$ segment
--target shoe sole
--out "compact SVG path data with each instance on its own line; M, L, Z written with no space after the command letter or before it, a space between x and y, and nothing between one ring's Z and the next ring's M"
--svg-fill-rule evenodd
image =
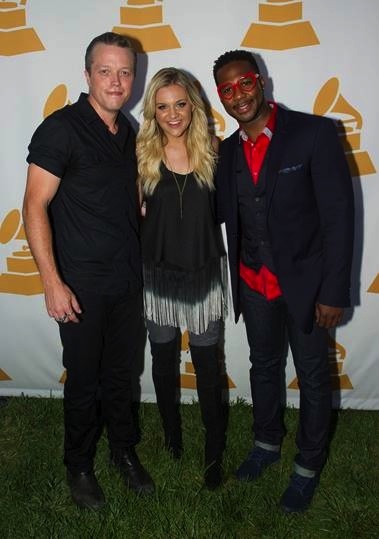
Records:
M80 502L73 497L72 496L72 500L76 506L82 509L85 509L95 511L99 511L104 508L106 504L105 499L103 503L99 504L96 505L96 506Z
M307 506L301 509L294 509L294 508L282 505L280 505L280 507L284 513L289 514L294 514L298 513L299 514L303 513L308 509L310 504L307 505Z

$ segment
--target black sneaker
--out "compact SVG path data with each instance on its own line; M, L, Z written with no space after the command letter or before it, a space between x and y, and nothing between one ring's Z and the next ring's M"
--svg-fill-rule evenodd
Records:
M239 481L252 481L258 478L266 468L280 460L280 451L270 451L255 445L245 460L236 471L235 475Z
M283 511L287 513L299 513L305 511L309 506L312 500L314 493L319 481L319 477L317 475L313 477L306 477L294 472L291 476L289 485L281 498L280 504Z

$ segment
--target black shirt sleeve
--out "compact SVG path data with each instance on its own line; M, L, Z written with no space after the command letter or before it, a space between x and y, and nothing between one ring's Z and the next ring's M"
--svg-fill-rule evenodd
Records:
M71 151L71 145L68 127L59 115L53 114L44 120L37 129L32 137L31 142L28 148L29 152L27 159L28 164L33 163L56 176L62 178L69 163Z

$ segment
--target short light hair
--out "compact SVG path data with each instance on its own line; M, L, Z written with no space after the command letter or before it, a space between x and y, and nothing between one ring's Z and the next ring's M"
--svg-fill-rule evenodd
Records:
M92 39L88 46L86 50L85 57L85 67L86 71L90 74L91 68L93 61L93 50L97 44L113 45L122 48L130 50L133 56L134 62L133 66L134 74L136 71L137 55L135 51L129 38L126 36L112 32L106 32Z

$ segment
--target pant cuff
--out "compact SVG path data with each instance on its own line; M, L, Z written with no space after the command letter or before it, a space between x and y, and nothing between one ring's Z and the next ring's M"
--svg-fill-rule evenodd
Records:
M255 441L254 445L263 449L267 451L278 452L280 451L280 445L275 445L255 440Z
M316 476L316 471L305 468L296 463L294 463L294 472L297 473L297 474L307 478L312 478Z

